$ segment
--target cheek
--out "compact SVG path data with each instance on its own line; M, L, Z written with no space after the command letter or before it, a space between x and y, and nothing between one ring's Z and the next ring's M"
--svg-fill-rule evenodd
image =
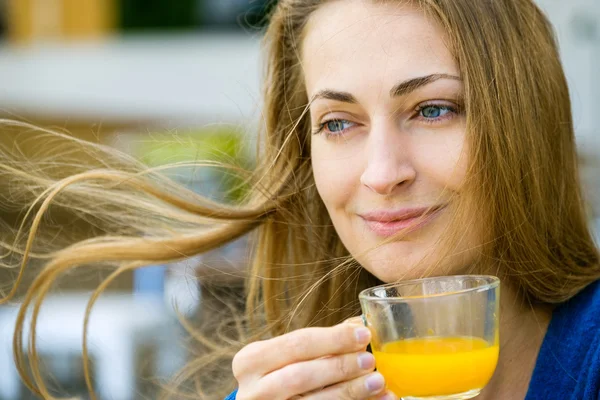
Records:
M332 151L328 151L327 145L320 144L311 146L311 158L312 168L316 186L321 198L331 215L332 220L336 218L335 211L343 211L351 199L360 181L360 173L361 175L360 163L356 154L332 155Z
M418 164L416 167L420 175L441 189L446 188L452 192L460 191L466 176L468 165L468 146L465 140L465 136L464 131L458 130L452 134L446 135L442 139L438 138L432 138L428 140L424 140L417 149L418 154L413 158Z

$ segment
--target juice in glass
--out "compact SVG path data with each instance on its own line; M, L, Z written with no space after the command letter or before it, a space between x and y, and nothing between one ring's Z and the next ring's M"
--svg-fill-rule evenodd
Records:
M374 351L378 371L385 377L388 387L397 395L401 397L424 397L449 395L482 389L490 380L494 372L498 360L499 350L498 343L490 344L481 338L473 337L460 337L429 337L400 340L384 344L379 351Z
M500 282L497 277L486 275L453 275L410 280L381 285L363 290L359 295L365 325L372 331L371 347L376 360L376 368L385 378L388 388L404 400L465 400L477 397L490 380L495 370L499 354L499 294Z

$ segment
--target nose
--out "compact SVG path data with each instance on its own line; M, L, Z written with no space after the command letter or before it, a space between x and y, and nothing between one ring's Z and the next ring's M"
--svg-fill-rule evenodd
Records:
M365 186L372 191L381 195L391 195L397 187L407 186L415 180L417 173L410 156L410 146L409 139L405 137L399 129L388 124L383 124L379 127L373 127L369 133L369 138L366 144L367 158L367 162L366 167L361 176L361 184Z

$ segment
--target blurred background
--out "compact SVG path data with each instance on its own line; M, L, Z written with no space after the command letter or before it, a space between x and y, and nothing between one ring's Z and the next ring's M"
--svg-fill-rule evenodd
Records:
M269 10L268 0L0 0L0 117L21 119L43 127L63 130L83 139L108 144L142 159L152 165L222 156L244 165L253 165L253 144L259 115L261 66L260 43L264 19ZM172 307L175 303L186 316L202 316L223 305L215 301L215 293L227 292L234 302L241 296L241 273L216 282L206 271L206 266L227 272L244 270L246 255L246 238L224 248L179 264L151 266L123 277L104 294L92 313L90 345L94 379L103 399L128 400L153 397L153 382L139 376L168 377L190 358ZM600 2L596 0L538 0L555 25L571 90L583 179L596 232L600 227L600 131L595 118L600 104ZM74 276L68 277L61 286L61 293L50 298L40 321L40 350L45 364L52 370L57 393L68 396L84 393L80 354L83 314L88 294L102 278ZM0 306L0 399L9 400L33 398L20 384L12 365L12 332L17 304ZM219 172L179 171L176 178L193 189L219 199L228 191ZM11 273L0 268L0 284L12 280ZM17 216L3 211L2 220L16 220ZM183 139L178 144L171 141L174 134Z

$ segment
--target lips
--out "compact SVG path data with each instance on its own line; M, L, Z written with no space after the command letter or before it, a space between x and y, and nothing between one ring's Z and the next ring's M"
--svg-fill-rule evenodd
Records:
M391 236L401 231L410 232L420 228L436 217L444 206L440 205L433 207L428 207L408 208L396 210L384 210L371 212L359 215L365 222L368 228L376 234L384 237Z

